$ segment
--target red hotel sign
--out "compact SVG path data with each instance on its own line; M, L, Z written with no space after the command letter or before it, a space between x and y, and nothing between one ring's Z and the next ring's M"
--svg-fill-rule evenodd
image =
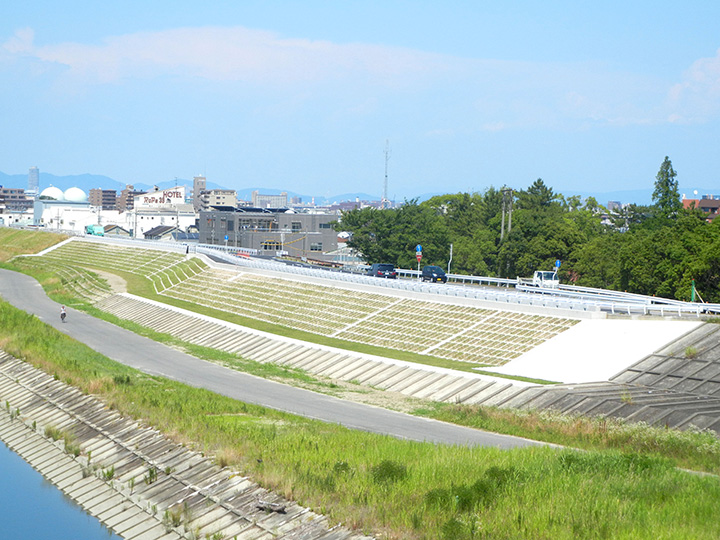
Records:
M176 204L183 203L185 198L184 192L184 188L182 189L176 189L153 192L138 196L140 204L150 206L168 204Z

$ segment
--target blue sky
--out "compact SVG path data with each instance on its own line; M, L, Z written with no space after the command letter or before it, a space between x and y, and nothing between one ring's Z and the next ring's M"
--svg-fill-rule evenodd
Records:
M124 183L152 184L205 173L208 180L230 188L262 187L323 196L354 192L382 195L386 140L390 147L388 196L400 200L431 192L481 191L491 186L525 188L539 177L560 193L586 192L599 194L622 190L650 189L665 155L671 157L682 191L720 192L720 2L590 2L374 1L69 2L15 2L2 8L0 19L0 103L0 171L11 174L25 173L31 165L57 175L90 173L106 175Z

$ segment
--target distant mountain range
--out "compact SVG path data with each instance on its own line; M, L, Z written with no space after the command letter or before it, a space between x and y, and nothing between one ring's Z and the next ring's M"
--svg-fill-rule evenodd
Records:
M88 193L92 189L113 189L119 192L124 189L127 185L106 176L89 174L58 176L40 171L40 190L54 186L64 191L71 187L77 187ZM314 200L316 205L322 205L357 200L379 200L380 197L362 193L353 193L341 194L329 197L322 196L304 195L285 190L289 198L300 197L303 203L308 203ZM0 187L28 189L28 174L20 174L10 175L0 172ZM273 195L279 195L283 190L256 187L237 190L238 199L250 201L252 197L252 192L256 190L262 194ZM158 183L157 187L162 190L178 186L185 186L188 190L192 189L193 181L179 178L176 180ZM152 191L156 186L140 183L133 184L135 190ZM226 189L228 188L208 181L206 186L210 189Z
M98 188L105 189L113 189L119 192L127 186L123 183L106 176L89 174L59 176L40 171L40 190L52 185L63 190L73 187L77 187L88 193L90 189ZM648 205L652 203L652 188L641 190L632 190L605 192L567 191L563 192L564 196L579 195L584 199L591 196L595 198L600 205L607 205L609 201L617 201L624 204L629 203ZM300 197L303 203L309 203L314 200L316 206L355 200L374 201L380 200L380 196L363 193L348 193L331 196L324 196L300 194L285 190L289 198ZM28 174L20 174L10 175L0 172L0 186L12 188L27 188ZM236 190L240 199L249 201L252 197L252 192L256 190L263 194L274 195L280 194L283 190L255 187ZM182 179L157 184L158 189L166 189L179 185L192 189L192 180ZM700 198L705 194L718 193L711 190L700 189L683 192L681 187L681 193L685 193L687 198ZM153 185L135 183L135 189L147 191L154 189ZM417 199L421 202L442 193L438 192L419 195ZM225 187L208 181L207 187L211 189L226 189Z

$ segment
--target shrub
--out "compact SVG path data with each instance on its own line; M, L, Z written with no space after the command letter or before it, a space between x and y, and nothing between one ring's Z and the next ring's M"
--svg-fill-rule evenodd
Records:
M385 460L370 469L373 481L377 483L384 483L386 484L398 482L407 478L407 466L392 460Z

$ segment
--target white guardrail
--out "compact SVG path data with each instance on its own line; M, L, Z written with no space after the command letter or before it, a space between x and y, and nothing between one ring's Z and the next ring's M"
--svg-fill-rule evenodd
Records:
M720 313L720 304L694 303L628 293L568 285L563 285L558 289L517 286L517 280L502 278L448 274L448 284L422 283L417 270L398 270L399 276L407 279L382 279L358 273L345 272L337 269L313 268L303 265L295 265L271 260L234 256L235 248L227 249L223 246L197 246L197 252L212 255L229 263L257 268L339 280L350 282L370 284L411 291L505 303L585 312L600 311L613 314L635 315L684 316L700 316L706 314Z
M557 289L552 289L518 285L516 279L448 274L448 284L423 283L417 270L398 269L398 274L402 279L382 279L355 272L350 272L337 269L312 267L308 265L287 263L257 257L257 250L204 244L155 241L122 237L99 237L87 235L81 238L87 241L112 243L183 253L198 253L214 257L230 264L284 272L313 277L335 279L348 282L383 286L396 289L448 296L554 309L569 310L579 312L602 312L627 315L694 316L720 314L720 304L694 303L630 293L570 285L562 285Z

